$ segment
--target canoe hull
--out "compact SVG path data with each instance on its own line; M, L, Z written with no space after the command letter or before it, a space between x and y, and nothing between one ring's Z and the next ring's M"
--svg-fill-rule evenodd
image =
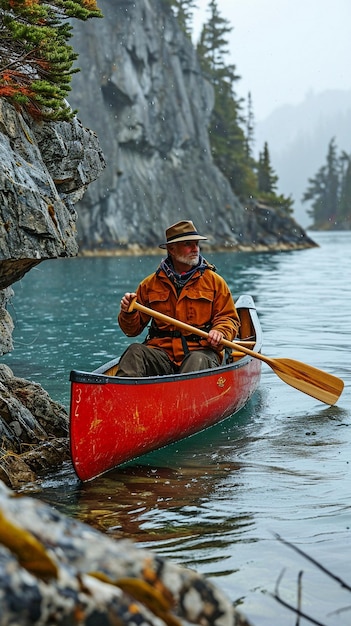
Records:
M245 405L258 386L261 370L261 361L245 356L236 362L214 369L183 375L130 379L100 374L101 368L92 373L71 371L70 439L72 459L76 473L82 481L89 480L116 466L173 442L182 439L211 426L238 411Z

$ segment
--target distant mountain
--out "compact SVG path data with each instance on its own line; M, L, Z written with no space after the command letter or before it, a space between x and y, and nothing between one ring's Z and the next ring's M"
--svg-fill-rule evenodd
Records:
M268 144L272 165L279 178L278 186L279 192L294 197L294 217L304 227L309 226L309 219L306 212L309 207L308 203L302 204L301 198L308 185L308 179L314 176L321 166L325 164L329 141L335 137L338 150L343 150L351 154L351 91L330 90L318 94L308 93L304 101L298 105L285 105L278 108L264 120L256 124L255 145L257 153L261 151L266 140Z

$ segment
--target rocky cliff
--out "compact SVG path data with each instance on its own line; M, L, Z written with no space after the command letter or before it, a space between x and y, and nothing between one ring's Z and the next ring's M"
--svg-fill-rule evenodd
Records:
M0 99L0 325L0 354L6 353L11 347L12 322L6 307L12 292L10 285L19 279L30 269L45 259L74 256L78 253L76 225L77 216L74 205L82 196L90 182L99 175L104 166L104 159L96 136L92 131L85 129L76 118L71 122L37 122L19 113L4 99Z
M97 177L103 168L104 160L96 135L83 127L76 118L71 122L37 122L15 110L5 99L0 99L0 203L1 209L0 232L0 289L4 289L23 276L25 272L44 259L76 255L78 251L76 232L76 213L74 205L82 196L89 183Z
M112 3L108 0L100 0L99 5L105 18L85 25L75 24L74 47L79 53L80 73L74 76L71 102L85 125L97 131L107 162L106 171L89 189L77 207L79 214L78 228L81 245L85 248L104 248L123 249L154 246L163 239L165 227L181 218L193 219L198 229L209 237L210 243L225 247L241 247L263 248L307 246L312 244L301 227L292 220L267 207L258 207L254 202L244 207L238 200L227 181L213 163L210 152L208 125L214 102L213 89L202 73L191 41L183 34L171 13L160 0L121 0Z
M89 183L99 175L104 166L104 159L96 135L83 127L77 119L67 122L37 122L14 109L5 99L0 99L0 356L12 350L12 337L13 323L7 307L13 293L11 285L33 267L45 259L74 256L78 253L75 202L81 198ZM65 409L52 401L41 387L15 377L9 369L0 365L0 431L2 443L0 453L0 478L6 480L11 484L32 479L41 467L60 462L68 455L67 432L67 415Z

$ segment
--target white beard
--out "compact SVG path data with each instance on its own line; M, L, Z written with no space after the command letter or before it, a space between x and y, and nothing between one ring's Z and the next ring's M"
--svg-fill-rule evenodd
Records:
M195 258L195 252L193 257L192 254L186 255L177 255L173 254L174 257L177 262L180 263L194 267L195 266L199 263L199 252L197 252Z

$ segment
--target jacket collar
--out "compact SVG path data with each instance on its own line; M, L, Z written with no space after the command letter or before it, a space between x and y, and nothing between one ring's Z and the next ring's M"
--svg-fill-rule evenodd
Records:
M187 272L180 274L177 273L174 268L170 256L162 260L156 272L157 276L162 270L171 281L175 285L177 289L181 289L198 271L202 275L205 270L209 269L216 272L215 266L209 263L200 255L198 264Z

